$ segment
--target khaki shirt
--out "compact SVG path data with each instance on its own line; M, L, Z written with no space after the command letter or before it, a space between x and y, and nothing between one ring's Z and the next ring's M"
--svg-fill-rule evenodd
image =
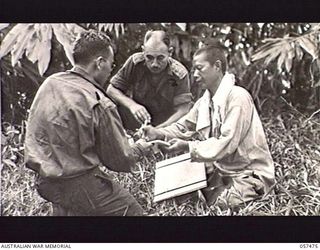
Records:
M210 126L197 126L198 121L199 107L204 97L200 98L195 104L188 114L175 123L161 130L168 139L173 138L177 138L189 139L196 135L201 140L189 142L189 147L192 160L200 162L213 163L215 167L219 169L221 173L225 175L236 176L247 172L251 175L253 172L265 183L266 189L274 183L274 167L272 158L269 151L264 131L259 117L250 94L244 89L238 86L233 86L227 97L225 105L224 118L221 123L216 125L212 130L211 137L205 140L203 135L210 131ZM197 127L202 128L197 131Z
M169 62L167 67L164 72L162 72L159 82L155 82L152 77L152 74L145 64L146 63L142 52L131 55L122 67L110 81L113 86L123 92L132 99L146 108L152 117L152 124L157 125L167 120L173 113L175 107L186 103L190 103L192 98L189 81L188 72L184 66L173 58L169 58Z
M135 163L132 150L129 145L126 137L115 105L105 94L94 80L79 68L75 68L71 71L55 74L46 79L39 89L32 104L27 125L25 145L25 158L27 166L37 172L43 177L59 177L66 178L78 176L93 168L103 165L114 171L121 171L128 172Z

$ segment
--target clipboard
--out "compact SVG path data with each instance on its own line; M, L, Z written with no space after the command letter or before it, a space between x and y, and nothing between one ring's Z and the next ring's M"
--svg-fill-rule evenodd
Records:
M203 188L207 186L205 166L203 162L192 162L191 159L190 153L187 153L168 159L161 161L156 163L155 175L154 190L154 197L153 201L157 202L178 196L192 192Z

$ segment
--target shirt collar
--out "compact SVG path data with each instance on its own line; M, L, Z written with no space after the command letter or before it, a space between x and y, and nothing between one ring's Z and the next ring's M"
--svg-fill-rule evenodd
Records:
M225 114L225 109L227 98L235 83L234 76L233 74L226 73L223 78L215 94L212 97L210 91L206 90L201 99L199 105L198 110L198 114L196 128L197 131L210 127L210 123L218 121L220 122L224 120ZM211 117L209 111L208 107L212 107L213 113ZM209 135L208 131L207 129L205 137ZM212 124L212 127L215 127L217 125Z
M103 93L104 96L108 97L105 90L100 86L100 84L95 81L84 69L79 66L75 66L70 70L67 71L77 74L78 75L79 75L86 80L92 84Z
M168 75L173 76L174 76L171 66L171 61L169 56L168 61L168 63L166 69L168 73Z
M93 77L86 72L82 67L78 66L74 66L71 70L68 71L73 72L77 74L78 74L87 80L100 88L101 88L100 84L95 81Z
M222 79L218 88L213 96L209 95L210 96L213 103L218 106L222 106L225 105L225 104L227 97L229 94L235 83L235 77L234 75L227 72L226 72Z

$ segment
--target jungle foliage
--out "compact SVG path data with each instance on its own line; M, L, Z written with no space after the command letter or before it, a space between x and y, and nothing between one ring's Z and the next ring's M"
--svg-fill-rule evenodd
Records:
M28 24L0 24L0 56L2 100L1 131L1 186L2 194L1 215L50 215L52 208L50 203L42 199L35 190L35 174L25 167L23 158L26 121L31 103L37 90L45 78L53 73L70 69L73 63L72 52L72 44L79 32L91 28L101 30L109 34L113 40L116 53L116 64L115 73L132 53L140 51L145 31L152 29L164 29L172 36L173 57L179 60L192 72L192 55L199 45L217 41L226 48L229 61L229 71L236 74L237 83L249 90L255 100L267 136L269 147L275 163L277 181L269 195L260 200L248 203L236 211L228 209L222 210L217 207L208 207L205 203L193 201L179 202L175 200L169 200L156 204L152 203L152 192L154 176L154 163L159 159L153 156L143 158L131 174L113 173L114 179L130 190L149 215L308 215L320 215L320 116L320 62L319 57L320 45L320 25L309 23L77 23L61 24L32 23ZM196 100L199 96L199 92L191 77L192 92Z
M145 31L152 29L164 29L172 36L173 56L180 61L192 72L192 54L198 47L200 43L207 43L214 39L219 41L227 50L229 62L229 70L237 75L238 83L248 89L254 97L259 108L265 101L266 96L273 98L283 97L302 112L315 112L319 99L320 75L319 49L320 31L320 24L298 23L158 23L106 23L54 24L36 23L34 24L0 24L0 38L1 80L3 100L3 113L2 120L19 123L26 118L26 112L37 89L45 78L52 73L68 69L73 65L72 50L72 44L78 33L85 29L93 28L107 32L113 39L116 50L116 71L132 53L140 51ZM196 86L192 85L193 93L196 99L198 95Z

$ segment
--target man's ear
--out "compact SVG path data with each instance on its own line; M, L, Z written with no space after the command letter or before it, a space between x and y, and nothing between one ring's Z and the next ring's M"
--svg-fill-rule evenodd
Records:
M101 68L101 64L103 63L104 59L102 56L100 56L95 60L97 69L100 70Z
M169 47L168 52L169 50L169 55L172 56L174 51L174 49L171 45L171 47Z
M220 70L222 70L222 64L221 60L217 60L214 65Z

